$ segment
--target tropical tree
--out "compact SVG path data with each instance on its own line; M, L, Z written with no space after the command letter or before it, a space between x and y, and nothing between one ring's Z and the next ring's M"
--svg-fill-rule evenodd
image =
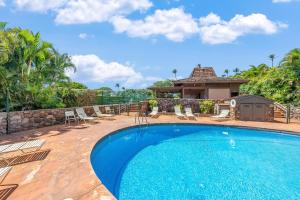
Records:
M160 80L162 81L157 81L153 83L152 87L172 87L174 85L173 82L174 81L168 80Z
M120 87L120 84L118 83L116 83L115 86L117 89L118 91Z
M227 78L229 75L229 70L227 69L224 70L224 74Z
M175 81L177 78L177 69L173 69L172 72L174 75Z
M291 50L288 54L287 53L281 62L280 61L280 66L288 66L297 65L300 59L300 48L298 48Z
M65 88L76 89L81 90L85 90L89 88L87 86L83 84L78 82L69 81L67 82L57 82L57 87Z
M274 64L275 54L271 54L270 56L269 54L269 59L271 60L272 66L273 68Z
M36 108L63 107L63 100L59 97L58 92L60 87L58 83L66 82L70 81L64 72L68 69L76 69L67 54L60 54L54 49L50 43L41 40L39 32L35 34L28 30L19 28L14 28L6 29L5 23L0 23L0 57L1 75L7 81L4 85L3 80L0 86L0 108L5 106L8 111L10 108L22 110ZM9 101L5 100L3 99L9 99Z
M300 105L300 49L294 49L287 53L280 63L280 67L269 67L264 64L257 66L251 66L249 70L246 70L239 74L234 77L246 78L249 82L246 84L242 84L241 89L242 93L253 94L260 95L278 102L287 104Z
M239 68L235 68L234 70L233 68L233 72L235 73L236 76L240 71L240 69Z

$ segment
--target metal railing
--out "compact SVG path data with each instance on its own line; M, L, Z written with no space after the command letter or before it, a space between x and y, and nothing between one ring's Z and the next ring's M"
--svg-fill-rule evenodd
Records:
M282 111L286 113L287 111L287 106L284 105L276 102L274 104L274 109L277 109Z

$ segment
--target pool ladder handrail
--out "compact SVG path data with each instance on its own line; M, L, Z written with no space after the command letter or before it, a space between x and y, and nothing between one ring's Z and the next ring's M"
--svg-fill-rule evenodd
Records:
M149 124L147 117L147 116L144 112L144 114L137 113L135 116L135 123L136 125L138 121L138 125L140 125L144 122L144 118L147 125L148 124Z
M147 115L148 105L143 102L140 102L139 105L138 111L136 112L135 119L135 124L136 124L138 120L138 124L140 125L142 121L143 124L144 118L147 125L148 124ZM140 119L141 117L141 121Z

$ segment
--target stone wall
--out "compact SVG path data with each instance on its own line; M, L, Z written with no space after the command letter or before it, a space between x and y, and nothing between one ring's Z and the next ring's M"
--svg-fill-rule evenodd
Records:
M6 115L7 117L6 113L0 113L0 135L6 133L6 126L7 124L6 119Z
M39 110L25 111L9 112L9 131L10 133L39 128L59 124L63 124L65 119L64 115L65 111L70 111L76 108L66 108L62 109L47 109ZM6 113L0 113L0 134L6 134ZM122 105L110 105L111 109L115 110L115 113L119 113L119 110L124 113L126 110L126 106ZM88 105L87 107L83 107L87 115L90 116L94 114L93 107ZM99 106L100 110L104 113L104 105Z

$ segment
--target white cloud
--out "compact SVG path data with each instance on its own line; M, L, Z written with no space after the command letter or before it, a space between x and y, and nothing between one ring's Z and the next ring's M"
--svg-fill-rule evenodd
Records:
M265 15L261 14L252 14L247 16L241 15L237 15L228 21L223 21L216 15L212 13L206 17L200 18L200 26L201 24L200 32L201 38L204 43L213 44L231 43L241 36L248 34L273 34L277 32L281 28L285 28L288 26L287 24L274 22L268 19Z
M76 67L76 72L68 71L67 74L71 79L80 82L89 82L98 83L111 82L109 83L115 82L119 82L123 84L121 85L128 86L138 85L142 83L152 82L156 80L161 80L156 77L144 77L141 73L136 71L132 66L125 64L121 64L117 62L106 62L94 54L88 55L76 55L72 56L72 61Z
M272 21L268 19L266 15L262 14L252 14L247 16L241 15L237 15L228 21L221 20L221 17L213 13L210 14L197 20L190 13L186 13L182 8L174 8L167 10L157 10L151 15L149 15L142 19L133 20L128 18L128 15L136 11L145 11L153 6L151 0L13 0L17 8L37 12L45 12L52 11L55 15L55 22L59 24L76 24L109 22L113 25L116 33L126 33L131 37L151 38L153 44L157 43L157 39L152 36L163 36L172 41L181 42L194 35L200 34L201 38L204 43L213 44L232 43L240 37L249 34L273 34L282 28L287 28L287 24ZM78 37L82 39L86 39L90 36L82 32ZM274 3L293 1L298 0L273 0ZM0 0L0 6L4 4L4 0Z
M15 6L19 9L21 9L38 12L45 12L50 10L54 10L59 8L63 6L67 1L68 0L14 0L14 2Z
M207 26L213 24L217 24L221 22L221 20L220 16L217 15L213 13L210 13L205 17L200 18L200 25L203 26Z
M35 12L41 12L54 11L56 14L55 22L59 24L80 24L98 22L103 22L107 21L114 16L119 15L126 15L131 13L135 11L144 11L152 6L152 2L149 0L14 0L14 4L18 9L27 10ZM2 1L4 0L0 0L0 5Z
M4 7L5 5L5 0L0 0L0 7Z
M88 36L89 35L85 33L81 33L77 36L81 39L86 39Z
M196 22L193 18L191 14L185 13L183 9L179 8L174 8L169 10L156 10L154 14L149 16L142 20L132 20L119 16L113 18L112 23L114 27L116 32L121 33L126 32L129 36L134 37L139 37L146 38L150 36L159 35L163 35L168 39L173 41L180 42L199 31L198 26Z
M273 3L285 3L292 2L294 0L272 0Z
M146 10L152 6L152 3L148 0L68 0L64 7L61 8L57 11L57 15L55 21L59 24L80 24L98 22L102 22L107 21L114 16L119 15L126 15L132 12L137 10L142 11Z
M94 35L92 35L85 33L80 33L78 36L79 38L84 40L90 38L94 38Z

